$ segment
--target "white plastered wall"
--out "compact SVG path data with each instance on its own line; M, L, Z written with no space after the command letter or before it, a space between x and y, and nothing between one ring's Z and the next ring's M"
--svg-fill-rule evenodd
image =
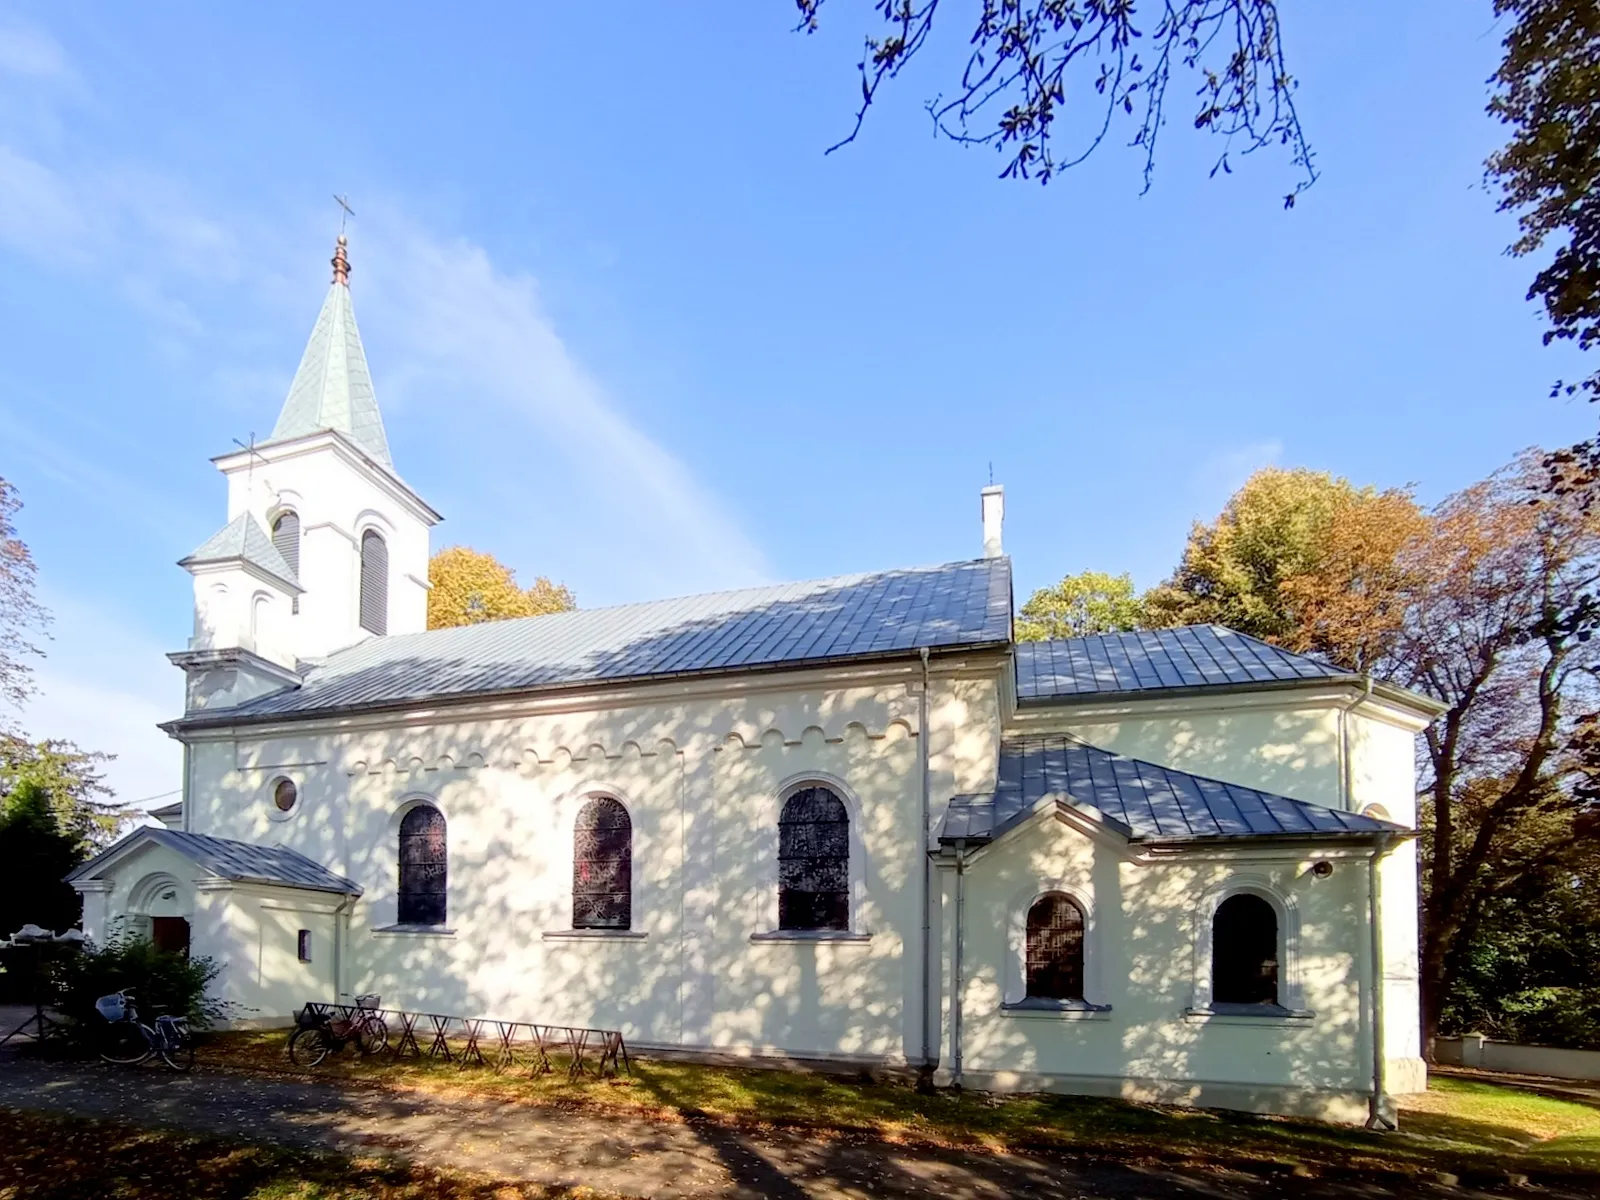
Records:
M299 597L299 612L287 618L288 643L300 658L317 657L370 636L358 625L360 544L364 531L374 529L384 537L389 556L388 631L391 635L425 630L430 516L425 516L417 501L402 499L399 486L328 433L231 457L221 463L228 480L228 520L248 511L270 532L274 519L287 508L299 514L301 532L299 581L306 591Z
M1365 1119L1371 1078L1370 1027L1362 996L1366 973L1365 866L1363 857L1336 859L1334 873L1323 879L1310 874L1312 859L1245 852L1142 863L1115 837L1088 834L1052 816L1034 821L975 856L966 873L962 1036L965 1079L973 1086L1082 1092L1151 1101L1224 1105L1266 1111L1299 1112L1344 1122ZM1271 893L1286 943L1280 999L1315 1015L1301 1018L1205 1017L1187 1013L1206 988L1203 937L1213 906L1230 886ZM1074 896L1087 912L1085 1000L1111 1011L1069 1013L1004 1010L1022 994L1020 923L1034 898L1056 889ZM953 874L943 874L946 913L953 911ZM946 1046L945 1068L954 1062L954 1046Z
M1230 703L1199 703L1177 711L1147 705L1132 709L1125 715L1076 716L1071 708L1060 709L1054 725L1097 747L1194 774L1215 778L1331 807L1341 807L1339 712L1337 705L1288 700L1271 706L1237 699Z
M439 713L397 717L389 724L256 739L195 742L192 831L296 848L366 889L352 914L344 991L378 991L394 1007L623 1028L632 1042L899 1062L919 1054L919 950L920 665L908 663L856 684L846 679L790 682L788 690L726 694L665 688L580 709L447 722ZM807 779L836 787L851 811L856 938L815 941L774 939L778 804L786 788ZM572 823L585 798L613 794L628 807L634 830L633 937L571 937ZM433 803L446 817L449 846L449 914L444 931L386 931L395 921L396 837L400 813L412 803ZM952 782L969 790L992 785L997 709L992 680L936 677L930 705L944 798ZM269 800L279 776L294 780L301 800L286 819Z

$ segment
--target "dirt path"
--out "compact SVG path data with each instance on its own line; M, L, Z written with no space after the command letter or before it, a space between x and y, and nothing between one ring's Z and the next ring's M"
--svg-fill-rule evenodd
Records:
M1291 1179L1274 1180L1219 1172L1177 1171L1099 1162L934 1151L861 1141L827 1140L785 1131L757 1134L710 1126L591 1115L515 1104L206 1072L180 1077L162 1069L50 1064L10 1057L0 1061L0 1106L105 1118L354 1153L390 1152L432 1165L651 1198L894 1198L937 1195L945 1200L1173 1198L1466 1195L1461 1189L1393 1188Z

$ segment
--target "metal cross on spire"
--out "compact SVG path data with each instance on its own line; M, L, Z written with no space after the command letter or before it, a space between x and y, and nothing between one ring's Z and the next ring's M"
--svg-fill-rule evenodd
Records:
M255 460L259 459L264 463L268 463L267 459L256 450L256 435L252 430L249 435L249 442L247 443L236 438L232 439L237 446L248 451L250 457L247 464L247 495L253 498L253 473Z
M341 220L340 235L343 236L346 230L346 223L349 218L355 215L353 210L348 203L347 197L335 193L333 197L342 209Z

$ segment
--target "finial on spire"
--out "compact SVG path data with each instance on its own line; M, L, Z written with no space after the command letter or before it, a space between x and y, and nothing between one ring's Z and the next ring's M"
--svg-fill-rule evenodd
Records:
M333 283L348 286L350 267L347 255L347 238L341 233L337 239L336 249L331 261L333 269Z
M354 213L348 202L346 197L334 193L334 198L341 208L341 225L334 256L332 260L333 272L333 283L347 286L350 268L347 255L347 240L345 234L346 222Z

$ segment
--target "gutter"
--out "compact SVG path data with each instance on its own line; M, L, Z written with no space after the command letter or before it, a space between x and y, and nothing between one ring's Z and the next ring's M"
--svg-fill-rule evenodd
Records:
M1368 862L1371 969L1372 977L1371 1000L1371 1023L1373 1052L1372 1071L1372 1087L1367 1128L1380 1131L1398 1130L1397 1114L1392 1099L1387 1093L1387 1066L1385 1049L1384 966L1381 914L1381 861L1392 845L1390 837L1385 835L1380 837Z
M931 1088L937 1059L933 1052L930 1008L931 1000L931 875L933 868L929 859L931 807L931 752L929 730L930 690L930 649L925 646L918 650L921 663L922 685L919 703L920 781L919 847L921 920L920 935L920 1061L918 1087L925 1090Z
M1372 680L1370 675L1343 673L1317 677L1242 683L1196 685L1072 693L1017 698L1018 711L1058 710L1099 705L1271 692L1287 692L1336 686L1362 686L1367 693L1432 716L1441 715L1449 706L1430 696L1401 686Z

